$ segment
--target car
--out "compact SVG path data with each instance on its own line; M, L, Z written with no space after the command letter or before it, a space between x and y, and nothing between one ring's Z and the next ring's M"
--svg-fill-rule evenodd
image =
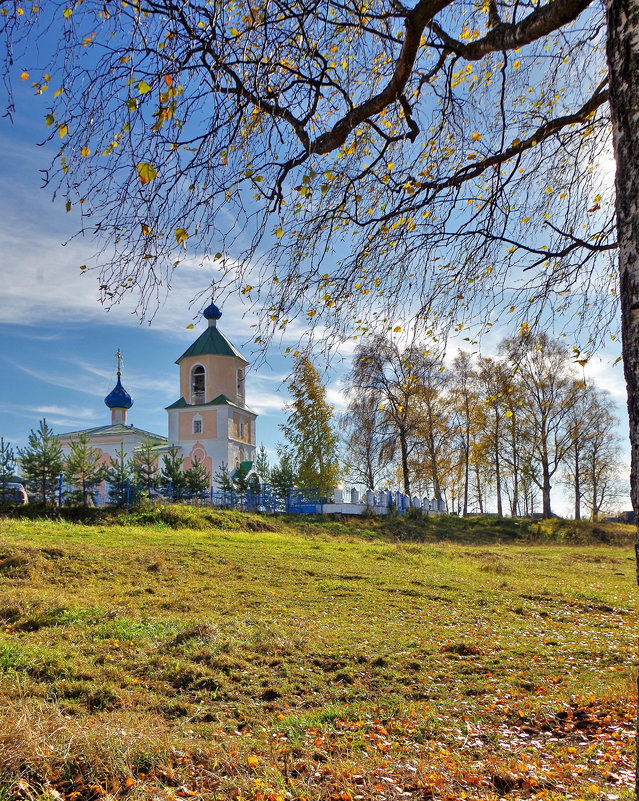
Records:
M27 492L22 484L12 482L4 485L0 485L0 503L19 505L23 505L29 503Z

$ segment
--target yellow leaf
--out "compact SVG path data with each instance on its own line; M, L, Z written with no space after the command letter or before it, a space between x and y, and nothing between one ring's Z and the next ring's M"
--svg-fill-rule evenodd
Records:
M143 185L148 183L153 180L157 177L157 172L154 167L150 164L144 162L140 162L137 167L137 171L140 181Z
M69 19L72 14L73 13L71 8L68 7L63 10L63 15L65 19Z
M401 326L397 326L392 330L396 333L398 333L402 331Z
M84 157L88 157L90 154L90 150L87 146L83 146L81 150L81 156Z
M187 231L183 228L177 228L175 231L175 236L178 244L185 242L188 237Z
M247 758L247 763L249 767L254 767L258 765L260 761L259 757L253 755L249 755Z
M515 60L513 63L513 70L516 71L520 68L521 65L519 60Z
M29 78L29 74L27 71L23 71L20 77L21 81L27 80Z
M142 224L142 234L146 236L149 235L151 230L149 225L147 224Z
M80 268L80 270L85 270L87 269L87 265L81 265Z
M475 131L472 135L472 140L475 141L480 141L482 137L480 136L482 135Z
M192 324L190 324L185 327L188 329L193 329L194 327L194 325Z
M65 123L59 127L58 131L60 139L64 138L68 132L68 127Z
M506 415L509 418L513 416L513 412L511 410L507 410Z
M147 82L143 80L142 80L138 83L137 88L140 94L145 94L151 91L151 88Z
M50 114L47 114L45 118L45 122L47 127L51 126L54 122L54 118L53 114L49 113Z
M284 232L282 227L278 227L280 228L275 229L275 233L278 238L282 238Z

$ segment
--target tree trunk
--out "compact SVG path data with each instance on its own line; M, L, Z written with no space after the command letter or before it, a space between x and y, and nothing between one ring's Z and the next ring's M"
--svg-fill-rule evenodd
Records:
M627 389L631 447L631 498L634 511L639 515L639 118L637 112L639 108L639 52L637 48L637 33L639 29L639 0L606 0L608 31L607 52L610 80L610 105L616 163L616 209L622 332L622 352ZM637 566L637 581L639 584L639 522L635 547ZM635 793L639 798L639 757L636 764ZM639 714L636 727L639 733Z
M410 495L410 483L408 461L408 448L406 438L406 433L403 429L399 429L399 434L401 454L401 459L403 479L404 489L404 494Z
M466 517L468 513L468 501L469 479L470 442L470 433L467 428L466 436L464 458L465 462L464 465L464 480L463 503L462 517Z
M434 497L438 500L442 499L441 491L438 476L436 452L434 437L431 427L431 431L429 435L429 450L433 484L433 491Z
M483 514L483 503L481 489L480 473L479 468L476 462L475 468L477 488L478 502L480 514Z
M495 458L495 476L496 486L497 508L497 514L499 518L503 516L500 469L498 446L498 442L495 438L495 450L494 454Z
M575 455L574 478L575 506L575 513L574 517L576 521L581 519L580 510L580 481L579 448L578 440L575 440Z
M515 423L511 421L511 436L512 458L513 482L513 490L511 506L511 516L514 517L518 515L519 507L519 473ZM513 414L512 421L515 421L515 416Z
M542 513L544 518L550 518L552 513L551 511L550 492L551 489L549 469L547 464L543 464L542 469L543 481L541 489L542 489Z

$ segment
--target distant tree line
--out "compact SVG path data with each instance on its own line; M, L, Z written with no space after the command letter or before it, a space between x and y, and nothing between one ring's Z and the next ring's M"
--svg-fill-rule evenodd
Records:
M351 481L370 488L399 479L406 494L428 493L439 500L445 498L451 511L465 515L471 511L486 512L489 498L496 503L497 514L526 515L534 512L540 496L543 516L551 516L551 487L559 482L571 490L574 500L574 518L581 519L583 505L595 520L604 506L619 494L619 440L608 394L579 378L578 361L564 344L545 335L522 334L501 343L497 357L474 357L460 350L449 368L441 356L416 343L401 349L392 339L377 335L358 347L347 382L348 408L342 419L346 450L345 471Z

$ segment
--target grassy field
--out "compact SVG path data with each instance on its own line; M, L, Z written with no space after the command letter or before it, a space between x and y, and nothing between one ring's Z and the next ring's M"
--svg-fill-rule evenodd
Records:
M0 799L217 798L253 801L362 801L370 799L628 799L632 796L636 667L637 597L628 528L570 529L512 522L334 521L273 519L241 514L171 509L85 523L31 519L0 519Z

